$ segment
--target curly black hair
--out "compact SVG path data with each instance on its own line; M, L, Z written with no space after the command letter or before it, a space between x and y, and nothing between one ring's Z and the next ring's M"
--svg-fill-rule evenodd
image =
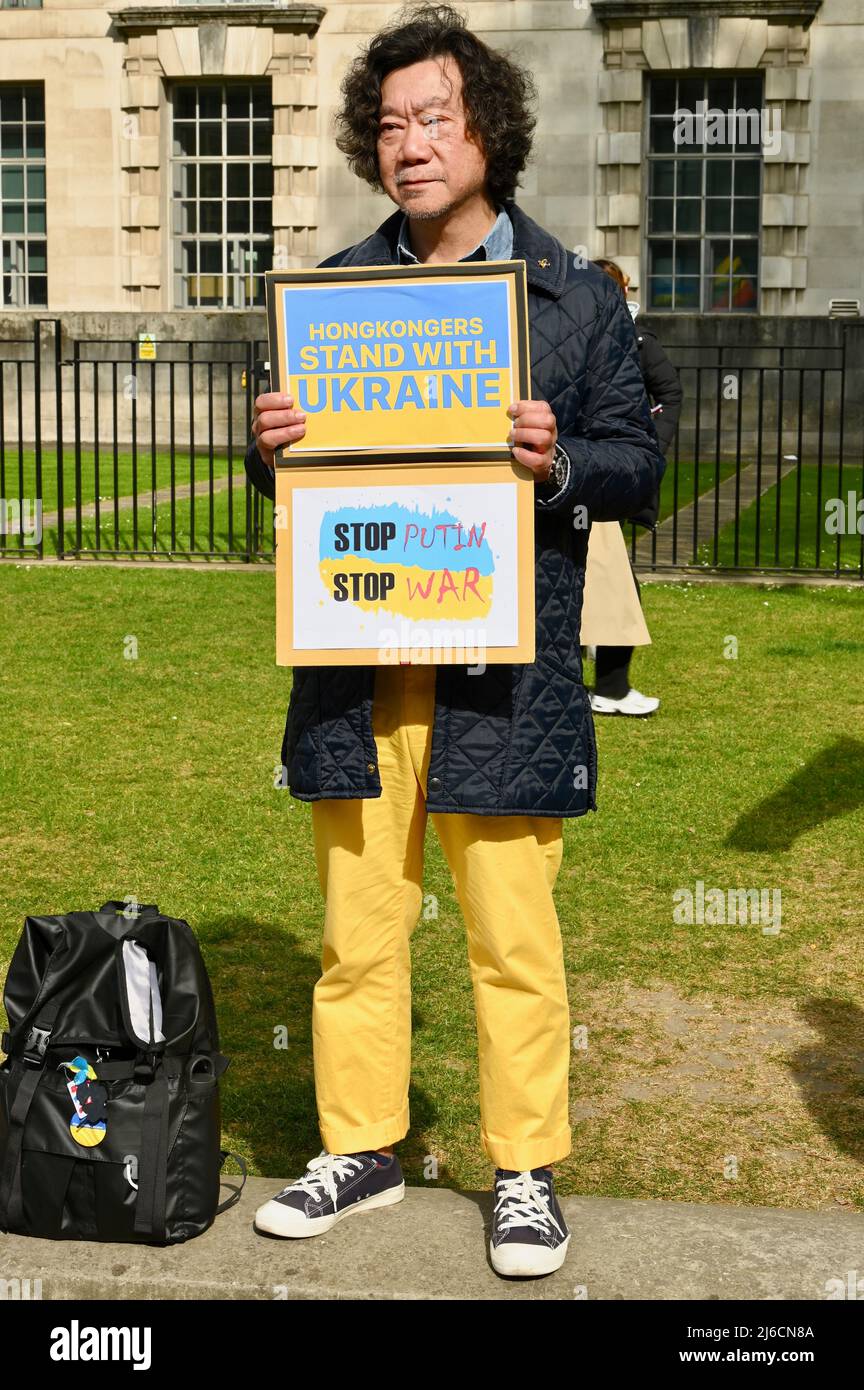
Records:
M531 74L500 52L491 49L467 28L466 19L448 4L423 4L404 7L371 41L351 65L341 84L342 105L335 118L337 132L336 143L354 172L378 192L382 191L377 156L377 141L382 82L391 71L438 56L453 56L462 74L466 133L480 145L487 162L487 191L496 206L515 196L518 180L529 158L536 119L533 109L537 93Z

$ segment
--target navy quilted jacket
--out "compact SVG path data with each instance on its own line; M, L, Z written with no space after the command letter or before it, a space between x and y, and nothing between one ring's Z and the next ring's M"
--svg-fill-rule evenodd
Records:
M570 252L510 200L505 205L514 227L513 258L527 261L532 398L549 401L555 413L560 441L571 461L566 488L535 484L536 660L530 665L488 665L483 674L468 674L468 667L444 664L437 668L434 724L426 803L428 812L570 817L596 809L596 745L590 704L583 684L579 632L589 528L574 528L574 507L585 506L589 520L620 520L634 514L654 493L664 468L646 398L633 323L617 285L597 267L575 268ZM293 796L303 800L374 797L382 794L372 724L375 667L295 668L281 757ZM397 210L362 242L323 261L322 266L394 264L402 213ZM246 469L254 485L272 499L275 485L252 441L246 456Z

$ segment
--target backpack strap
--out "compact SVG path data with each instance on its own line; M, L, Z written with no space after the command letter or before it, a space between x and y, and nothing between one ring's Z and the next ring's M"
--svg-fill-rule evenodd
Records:
M149 1235L156 1241L165 1241L166 1196L169 1125L169 1098L167 1078L161 1066L147 1086L142 1119L141 1150L139 1157L138 1191L134 1229L136 1233Z
M227 1157L231 1157L236 1161L241 1170L242 1180L239 1188L234 1191L231 1196L217 1206L215 1215L220 1215L238 1202L247 1178L247 1166L242 1156L226 1150L220 1150L220 1171Z
M39 1025L31 1026L24 1052L16 1059L18 1066L18 1082L8 1093L9 1118L6 1148L0 1182L0 1230L23 1228L24 1222L20 1159L27 1116L45 1067L45 1053L60 1001L55 998L43 1007L39 1014Z

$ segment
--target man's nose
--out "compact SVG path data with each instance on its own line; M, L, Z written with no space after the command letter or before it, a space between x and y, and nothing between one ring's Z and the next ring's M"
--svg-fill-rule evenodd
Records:
M431 143L426 128L417 121L408 121L404 130L400 153L400 157L409 163L423 162L431 156Z

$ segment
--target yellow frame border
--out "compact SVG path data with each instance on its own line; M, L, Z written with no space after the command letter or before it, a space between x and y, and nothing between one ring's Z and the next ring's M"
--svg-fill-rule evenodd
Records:
M517 569L518 639L513 647L484 647L479 659L476 646L422 649L401 649L398 664L478 664L479 660L494 664L528 664L535 660L534 474L521 464L484 461L454 464L450 461L401 466L355 463L333 468L295 466L276 470L276 664L280 666L331 666L397 664L382 660L380 647L301 650L294 648L293 623L293 493L295 488L368 486L420 485L438 481L449 484L517 481Z

